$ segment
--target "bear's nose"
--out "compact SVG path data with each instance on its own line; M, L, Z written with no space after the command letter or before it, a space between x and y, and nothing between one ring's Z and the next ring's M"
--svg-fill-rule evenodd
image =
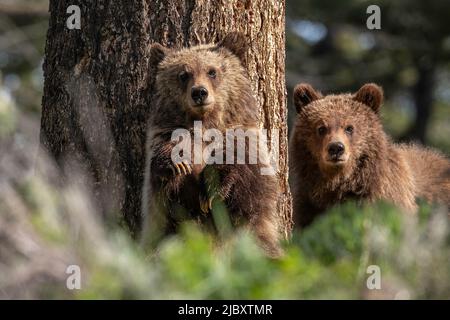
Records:
M345 147L343 143L339 142L333 142L335 143L330 143L328 146L328 152L331 157L337 157L341 156L344 152L345 151Z
M203 104L208 96L208 91L205 87L201 86L197 87L192 87L191 92L191 96L194 102L198 105L199 105Z

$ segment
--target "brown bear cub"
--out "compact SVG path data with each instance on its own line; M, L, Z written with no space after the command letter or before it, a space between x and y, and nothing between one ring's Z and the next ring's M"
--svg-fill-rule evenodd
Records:
M297 113L297 117L290 140L290 164L295 223L301 228L312 222L314 218L333 205L350 199L372 201L383 200L393 203L408 212L413 212L417 209L416 198L423 198L429 201L450 205L450 161L437 152L413 145L394 144L383 130L379 115L379 111L383 100L383 90L375 84L366 84L354 94L344 94L323 96L307 84L298 84L294 91L294 103Z
M278 226L276 216L276 208L279 191L279 184L275 175L262 175L260 169L265 165L259 161L247 164L236 163L237 145L231 153L232 160L230 165L228 156L223 162L212 163L189 161L174 162L172 152L179 141L173 141L172 135L175 129L185 129L192 138L187 140L194 158L197 147L206 147L205 139L195 140L195 125L201 121L202 130L214 129L226 138L228 129L258 130L259 109L251 89L249 80L242 63L246 51L246 39L240 33L230 33L218 44L201 45L178 50L167 48L155 43L151 48L151 63L156 71L156 96L148 126L146 170L143 195L144 241L153 241L166 234L175 232L180 223L188 219L196 221L205 226L214 226L213 215L215 204L225 204L232 226L247 226L259 240L262 247L272 257L280 254ZM244 142L245 156L254 147ZM227 154L227 146L223 145L223 155Z

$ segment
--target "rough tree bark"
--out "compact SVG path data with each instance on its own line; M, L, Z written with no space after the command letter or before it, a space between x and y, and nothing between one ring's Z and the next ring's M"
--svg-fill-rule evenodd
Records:
M47 40L44 68L45 80L41 128L41 142L61 164L74 159L92 175L99 206L104 212L119 211L132 232L136 232L140 225L140 199L145 157L144 153L146 121L151 111L154 72L148 70L149 44L155 42L168 46L179 47L217 41L230 31L239 31L248 36L250 45L246 61L253 88L261 107L262 126L270 131L277 128L280 132L279 157L279 175L283 196L279 203L279 215L287 237L292 227L291 210L291 199L288 185L287 148L287 119L285 79L285 2L275 0L232 0L210 1L192 0L120 1L98 0L50 0L50 22ZM78 5L81 9L81 30L66 29L67 9L68 5Z

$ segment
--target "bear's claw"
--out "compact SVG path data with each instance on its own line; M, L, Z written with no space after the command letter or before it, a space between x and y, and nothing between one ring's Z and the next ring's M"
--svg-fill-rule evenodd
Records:
M170 166L172 171L174 175L180 175L182 174L187 175L192 173L192 168L190 164L186 161L182 161L184 162L177 163Z
M212 205L213 197L206 199L201 196L199 197L200 207L201 211L205 214L212 210Z

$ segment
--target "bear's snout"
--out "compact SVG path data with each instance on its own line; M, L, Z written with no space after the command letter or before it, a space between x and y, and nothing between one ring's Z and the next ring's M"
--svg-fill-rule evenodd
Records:
M193 86L191 90L191 95L192 99L196 105L203 105L208 97L208 91L205 87L201 86Z
M343 155L345 151L345 147L343 143L339 142L333 142L328 145L327 150L329 155L333 160L337 160L338 159Z

